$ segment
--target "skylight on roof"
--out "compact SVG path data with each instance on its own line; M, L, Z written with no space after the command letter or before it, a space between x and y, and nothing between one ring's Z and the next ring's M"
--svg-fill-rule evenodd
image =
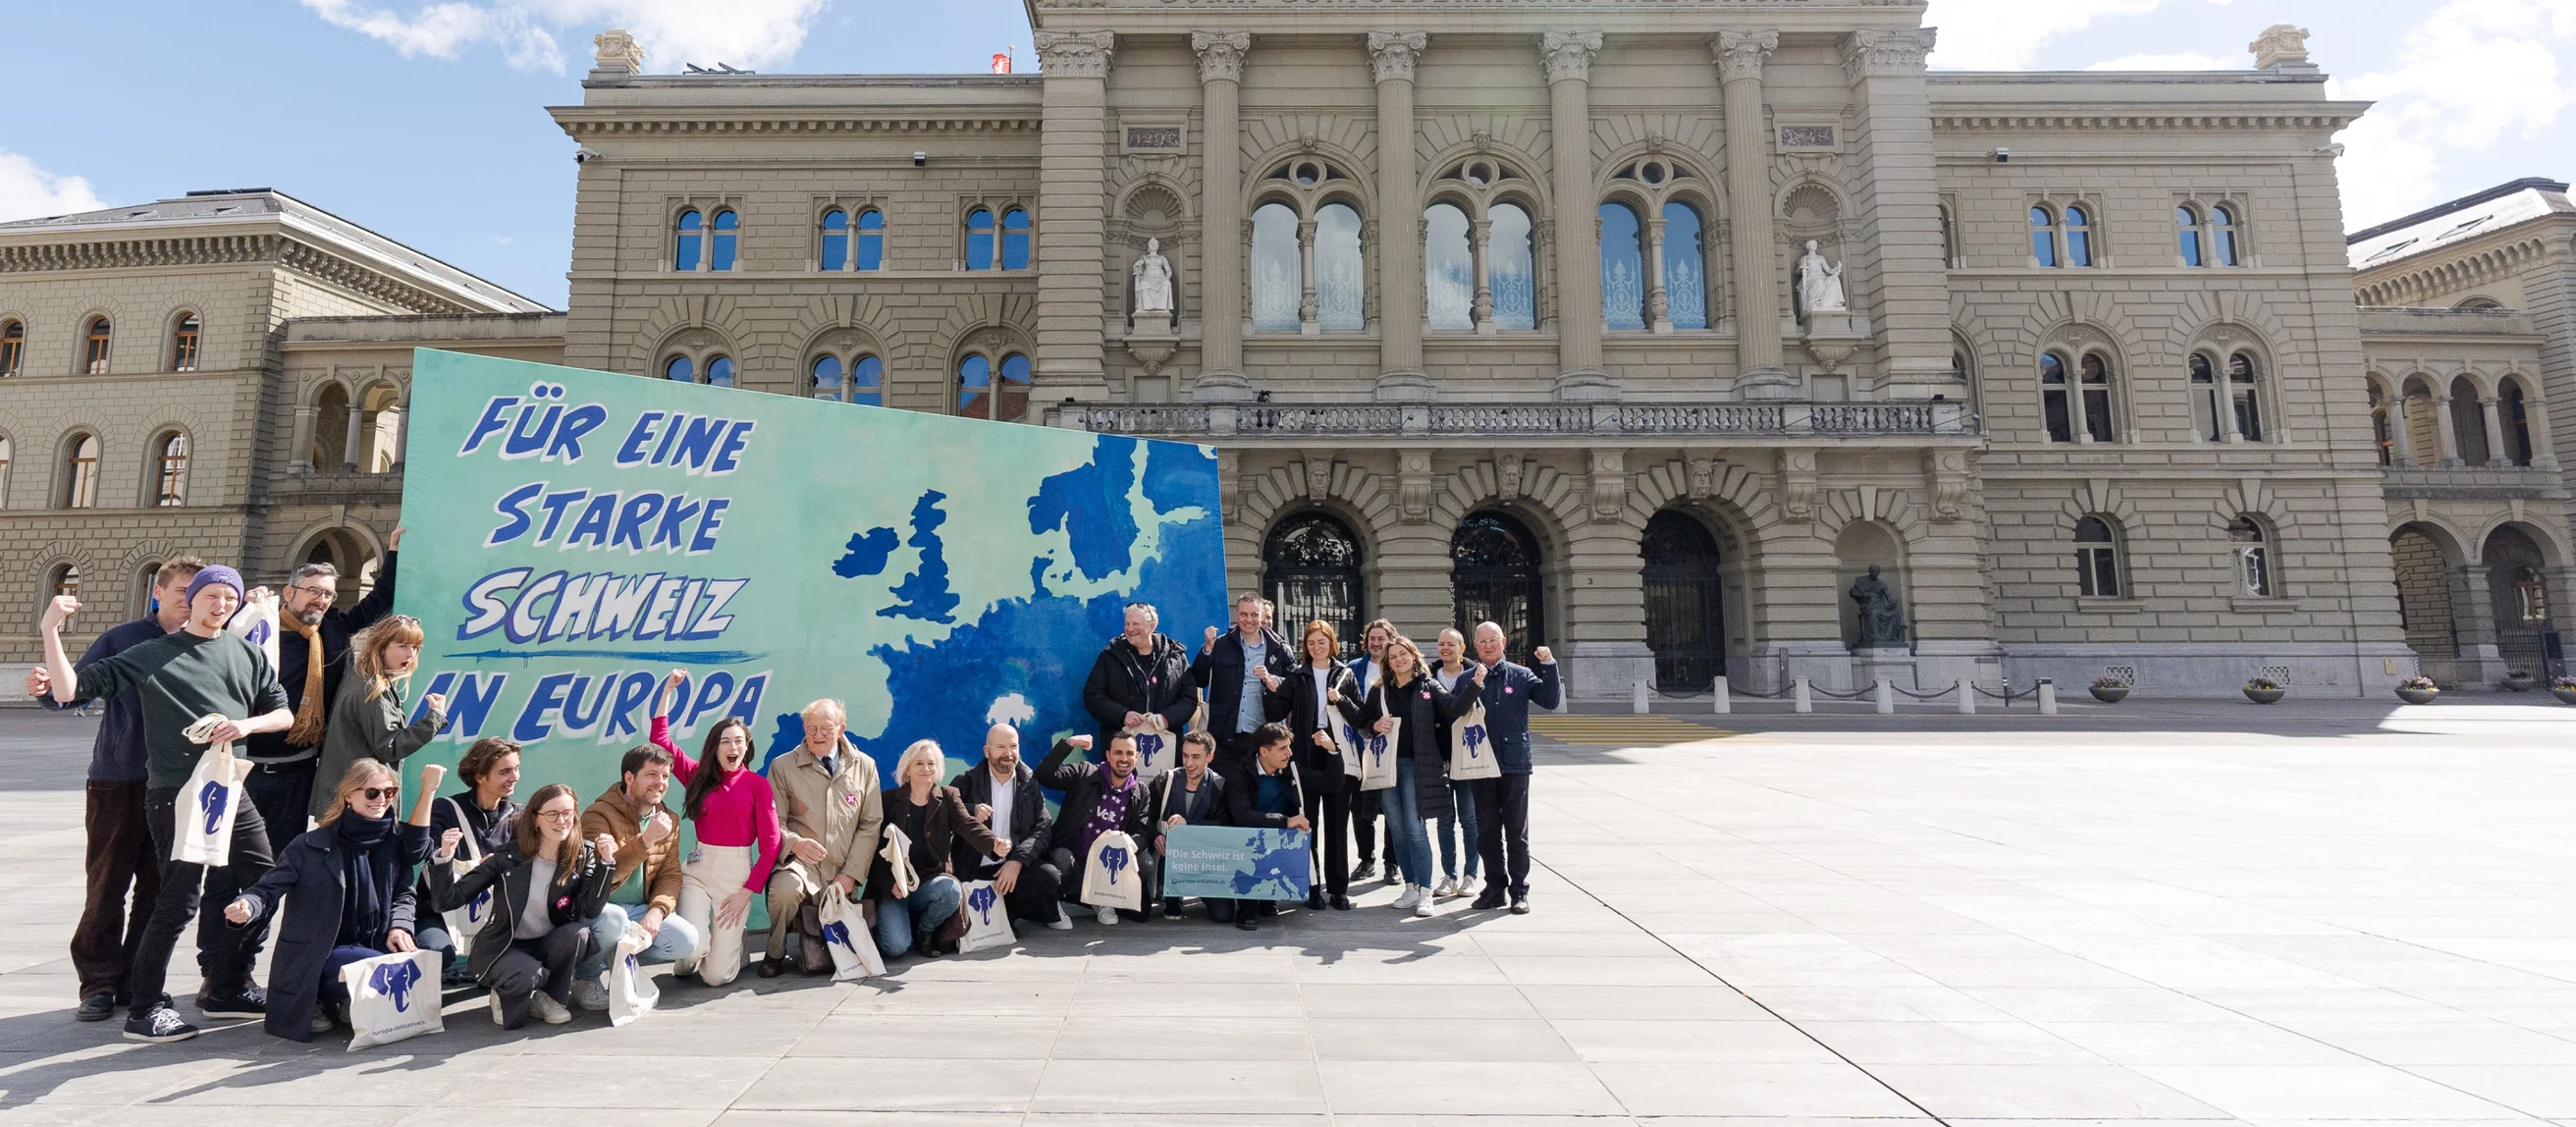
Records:
M2484 215L2462 222L2443 234L2445 238L2472 230L2490 221L2494 217L2490 215Z
M2372 262L2393 256L2415 245L2418 240L2410 238L2382 249L2367 257L2364 262Z

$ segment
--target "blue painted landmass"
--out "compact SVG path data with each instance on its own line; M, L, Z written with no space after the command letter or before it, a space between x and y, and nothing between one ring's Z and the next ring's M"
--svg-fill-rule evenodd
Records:
M939 507L946 495L936 490L928 490L916 501L911 514L912 534L907 544L919 551L919 566L890 592L901 601L878 611L880 617L903 617L944 624L955 622L952 613L962 600L949 589L949 572L944 560L944 547L938 531L948 517Z
M1060 529L1069 537L1075 566L1086 579L1098 580L1126 570L1133 565L1133 548L1140 531L1131 513L1128 495L1137 482L1133 456L1139 439L1104 435L1097 441L1093 461L1082 468L1046 478L1037 497L1029 500L1030 532L1040 534Z
M845 548L845 554L832 564L832 571L841 578L852 579L881 574L899 543L899 537L892 528L878 527L851 536Z

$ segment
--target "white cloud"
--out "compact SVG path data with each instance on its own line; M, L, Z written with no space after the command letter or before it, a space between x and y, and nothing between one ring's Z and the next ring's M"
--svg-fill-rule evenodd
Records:
M2252 65L2246 56L2227 57L2187 51L2170 53L2136 54L2086 65L2087 71L2196 71L2245 69Z
M1947 69L2002 70L2029 68L2049 40L2082 30L2106 18L2144 14L2163 6L2168 0L1932 0L1923 22L1940 29L1940 37L1930 65Z
M0 149L0 221L45 217L101 209L108 206L95 195L89 182L79 176L62 176L47 172L23 155Z
M2485 151L2507 140L2532 138L2549 129L2576 98L2564 61L2576 44L2576 7L2563 0L2449 0L2402 35L2396 68L2332 83L2329 90L2338 97L2376 100L2378 105L2339 138L2348 149L2338 165L2348 225L2359 227L2436 202L2450 194L2439 176L2444 154Z
M301 0L304 5L328 23L386 42L403 55L454 59L477 47L491 47L519 70L559 72L586 66L586 58L568 58L561 44L566 40L586 49L590 36L611 26L626 29L644 46L650 71L677 72L683 63L710 65L720 62L751 70L785 61L801 46L808 25L820 12L826 0L729 0L721 5L695 0L457 0L405 8L372 7L364 0Z

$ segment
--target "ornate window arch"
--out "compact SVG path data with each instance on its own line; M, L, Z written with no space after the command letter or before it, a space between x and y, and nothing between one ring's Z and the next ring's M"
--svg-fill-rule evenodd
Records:
M2099 264L2101 244L2101 209L2089 200L2043 200L2032 203L2028 212L2031 231L2032 264L2041 267L2064 268L2090 268Z
M730 343L715 330L700 326L684 329L672 335L656 353L658 358L652 374L674 381L729 387L738 385L739 373Z
M1435 329L1473 329L1480 333L1535 329L1537 317L1537 265L1534 217L1538 210L1537 185L1521 173L1517 161L1479 152L1454 162L1434 181L1424 215L1425 310L1428 327Z
M882 407L885 387L883 352L868 336L855 328L840 328L823 333L808 347L804 371L809 382L806 390L813 398Z
M1025 270L1032 265L1033 230L1030 213L1025 205L1013 200L966 200L962 228L963 248L960 261L966 271Z
M2181 199L2175 206L2178 253L2181 264L2187 267L2234 267L2243 265L2246 257L2244 207L2238 200L2222 199Z
M1709 329L1712 269L1710 230L1715 194L1694 169L1695 162L1679 159L1658 149L1618 165L1597 212L1601 246L1604 327L1665 331Z
M96 508L100 468L103 447L100 438L93 432L79 430L67 435L61 446L62 473L56 499L58 509Z
M1033 371L1028 353L1010 334L999 331L981 333L959 351L955 367L954 412L962 417L1012 422L1027 420Z
M112 321L106 314L98 314L85 319L83 325L80 373L91 375L106 375L110 369L113 339Z
M823 272L874 271L882 269L886 236L886 220L882 210L870 203L827 202L817 221L816 267Z
M1367 321L1366 209L1356 180L1331 158L1310 152L1283 159L1257 182L1247 260L1250 304L1255 332L1327 332L1363 330Z
M150 492L145 500L153 507L176 507L186 504L190 452L191 448L188 434L183 430L172 428L157 433L149 445L149 462L147 469Z
M2531 467L2537 451L2533 443L2532 404L2526 378L2518 373L2509 373L2498 380L2498 414L2505 447L2501 453L2510 465Z
M2116 362L2108 347L2078 339L2050 346L2039 358L2041 401L2047 441L2055 443L2109 443L2118 441L2118 393Z
M2079 596L2091 598L2118 598L2127 590L2124 571L2125 555L2121 531L2115 519L2103 514L2091 513L2076 521L2073 537Z
M171 319L169 350L169 370L175 372L193 372L199 368L202 332L201 320L194 311L182 310Z

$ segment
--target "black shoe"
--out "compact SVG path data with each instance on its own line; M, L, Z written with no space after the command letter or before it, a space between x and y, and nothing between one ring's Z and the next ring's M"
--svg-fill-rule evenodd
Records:
M1531 913L1531 907L1526 894L1519 894L1512 897L1510 901L1510 913L1517 915L1526 915Z
M1348 895L1336 895L1331 897L1329 902L1332 909L1342 911L1352 910L1353 904Z
M1306 908L1311 911L1323 910L1327 902L1325 893L1319 889L1311 890L1305 904Z
M761 978L776 978L781 976L785 969L785 960L777 958L764 958L759 962L757 973Z
M254 984L246 984L238 990L220 994L203 989L196 998L196 1005L202 1015L210 1018L249 1019L263 1018L266 1014L264 990Z
M1235 920L1235 925L1239 930L1252 931L1257 930L1259 925L1255 914L1238 910Z
M1506 904L1503 894L1492 892L1478 896L1469 907L1474 910L1494 910L1504 908Z
M1170 920L1178 920L1184 918L1183 901L1177 898L1168 898L1163 901L1162 912L1163 918Z
M88 1022L100 1021L112 1016L117 1007L113 993L102 991L84 996L75 1014L77 1020Z
M186 1040L198 1035L199 1030L182 1019L171 1006L160 1005L132 1015L126 1021L123 1036L129 1040L151 1043L169 1043Z
M1355 882L1367 880L1374 876L1378 870L1375 860L1363 858L1354 868L1350 878Z

